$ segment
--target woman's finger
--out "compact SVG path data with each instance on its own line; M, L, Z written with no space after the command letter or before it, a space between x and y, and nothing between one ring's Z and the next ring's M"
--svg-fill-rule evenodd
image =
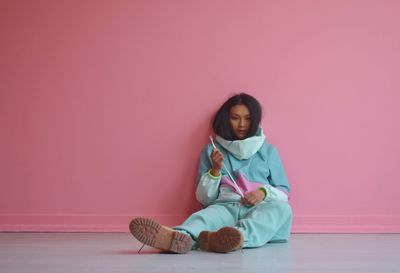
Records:
M219 157L223 157L222 153L218 152L220 151L216 151L212 153L211 157L214 158Z

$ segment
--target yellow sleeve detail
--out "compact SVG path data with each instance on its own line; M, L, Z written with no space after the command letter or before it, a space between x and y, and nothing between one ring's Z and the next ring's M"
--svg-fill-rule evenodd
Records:
M265 195L264 200L267 196L267 189L266 191L265 187L259 187L258 189L264 192Z
M211 169L209 169L208 174L212 179L216 180L220 179L221 175L221 174L218 176L213 176L211 173Z

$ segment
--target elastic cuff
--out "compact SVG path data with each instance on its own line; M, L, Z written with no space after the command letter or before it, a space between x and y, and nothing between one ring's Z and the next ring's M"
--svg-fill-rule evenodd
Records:
M259 187L258 189L264 192L265 195L264 200L267 196L267 189L266 191L265 187Z
M212 179L216 180L220 179L221 175L221 174L218 176L213 176L211 173L211 168L208 172L208 174Z

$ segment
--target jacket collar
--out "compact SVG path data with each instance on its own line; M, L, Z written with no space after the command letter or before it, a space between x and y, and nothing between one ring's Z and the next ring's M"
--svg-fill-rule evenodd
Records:
M216 141L227 150L235 156L238 160L247 159L252 156L261 148L265 141L265 136L261 127L260 127L255 135L242 140L238 140L230 141L223 138L217 135L216 137Z

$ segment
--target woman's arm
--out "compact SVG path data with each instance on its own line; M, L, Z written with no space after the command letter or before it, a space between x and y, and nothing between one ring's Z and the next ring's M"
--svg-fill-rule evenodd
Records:
M270 174L268 178L269 184L264 187L267 193L265 199L266 201L271 200L275 200L288 201L289 194L290 188L286 174L278 152L276 148L271 145L268 155L268 163Z
M209 144L203 150L200 156L200 162L198 174L198 182L196 190L196 197L199 202L204 206L206 206L213 202L217 199L219 192L219 186L221 178L220 171L218 176L213 175L215 170L212 171L213 166L211 162L210 156L212 149Z

